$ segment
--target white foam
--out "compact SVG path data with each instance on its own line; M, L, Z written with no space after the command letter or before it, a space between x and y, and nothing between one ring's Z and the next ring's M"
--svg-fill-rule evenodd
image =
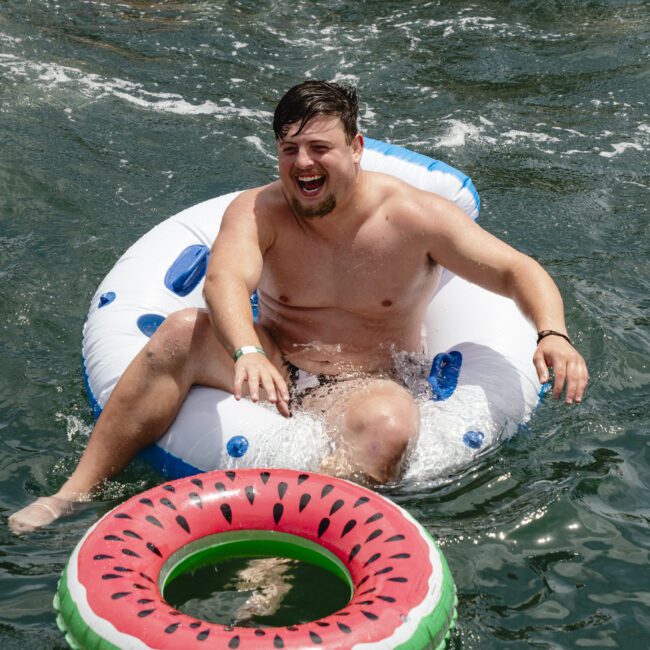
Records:
M628 149L634 149L639 151L643 151L644 149L641 145L635 142L623 142L617 143L611 145L615 151L607 152L602 151L598 154L603 157L611 158L622 153Z

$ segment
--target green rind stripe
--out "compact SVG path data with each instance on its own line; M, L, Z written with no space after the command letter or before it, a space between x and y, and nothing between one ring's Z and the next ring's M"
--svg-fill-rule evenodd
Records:
M57 592L54 598L53 605L57 613L56 623L65 636L65 640L73 650L119 650L121 649L99 635L84 621L69 590L67 580L67 565L62 573Z
M421 650L425 648L433 648L433 650L443 650L446 645L455 626L457 617L457 598L455 585L448 565L444 556L436 543L422 526L422 534L427 536L435 547L439 555L442 569L442 585L440 595L431 612L421 619L416 630L406 642L395 647L395 650Z

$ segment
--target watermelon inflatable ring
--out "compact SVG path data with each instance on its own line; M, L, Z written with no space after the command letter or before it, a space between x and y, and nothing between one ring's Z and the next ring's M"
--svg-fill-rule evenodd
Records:
M456 619L456 591L445 559L425 529L396 504L371 491L341 479L290 470L245 469L233 471L215 471L170 482L131 498L101 518L77 545L63 573L54 603L58 613L57 621L71 648L188 649L193 648L263 649L292 648L443 648ZM249 556L277 556L293 558L321 566L348 583L351 598L343 608L319 620L282 627L249 628L206 622L177 611L163 600L165 585L183 572L224 559Z

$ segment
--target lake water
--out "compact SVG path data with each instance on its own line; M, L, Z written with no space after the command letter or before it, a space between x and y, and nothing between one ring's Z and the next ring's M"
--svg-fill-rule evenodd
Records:
M262 184L276 175L270 116L282 92L308 76L356 83L362 99L362 131L446 161L471 175L483 199L483 227L539 260L551 272L564 294L569 330L590 365L592 381L585 404L572 409L546 399L528 429L443 485L424 491L402 486L391 494L440 540L459 589L459 617L452 648L648 648L650 640L649 324L650 4L628 0L497 0L410 2L159 0L1 0L0 5L0 345L0 641L3 648L64 648L50 605L60 571L83 531L116 502L156 483L159 477L142 465L131 465L97 502L65 523L20 540L10 535L5 518L36 495L55 491L80 458L92 421L83 386L80 352L82 326L93 290L126 247L161 220L187 206L234 189Z

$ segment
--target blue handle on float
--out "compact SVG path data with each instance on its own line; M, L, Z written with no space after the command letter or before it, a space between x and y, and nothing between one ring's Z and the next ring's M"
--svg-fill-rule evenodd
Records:
M165 285L169 290L182 297L188 295L199 283L206 273L210 250L204 245L192 245L184 249L168 269L165 278Z
M454 392L457 386L459 376L462 363L462 354L458 351L453 351L446 353L439 353L434 358L428 380L433 392L432 396L432 400L437 401L443 401L449 398Z

